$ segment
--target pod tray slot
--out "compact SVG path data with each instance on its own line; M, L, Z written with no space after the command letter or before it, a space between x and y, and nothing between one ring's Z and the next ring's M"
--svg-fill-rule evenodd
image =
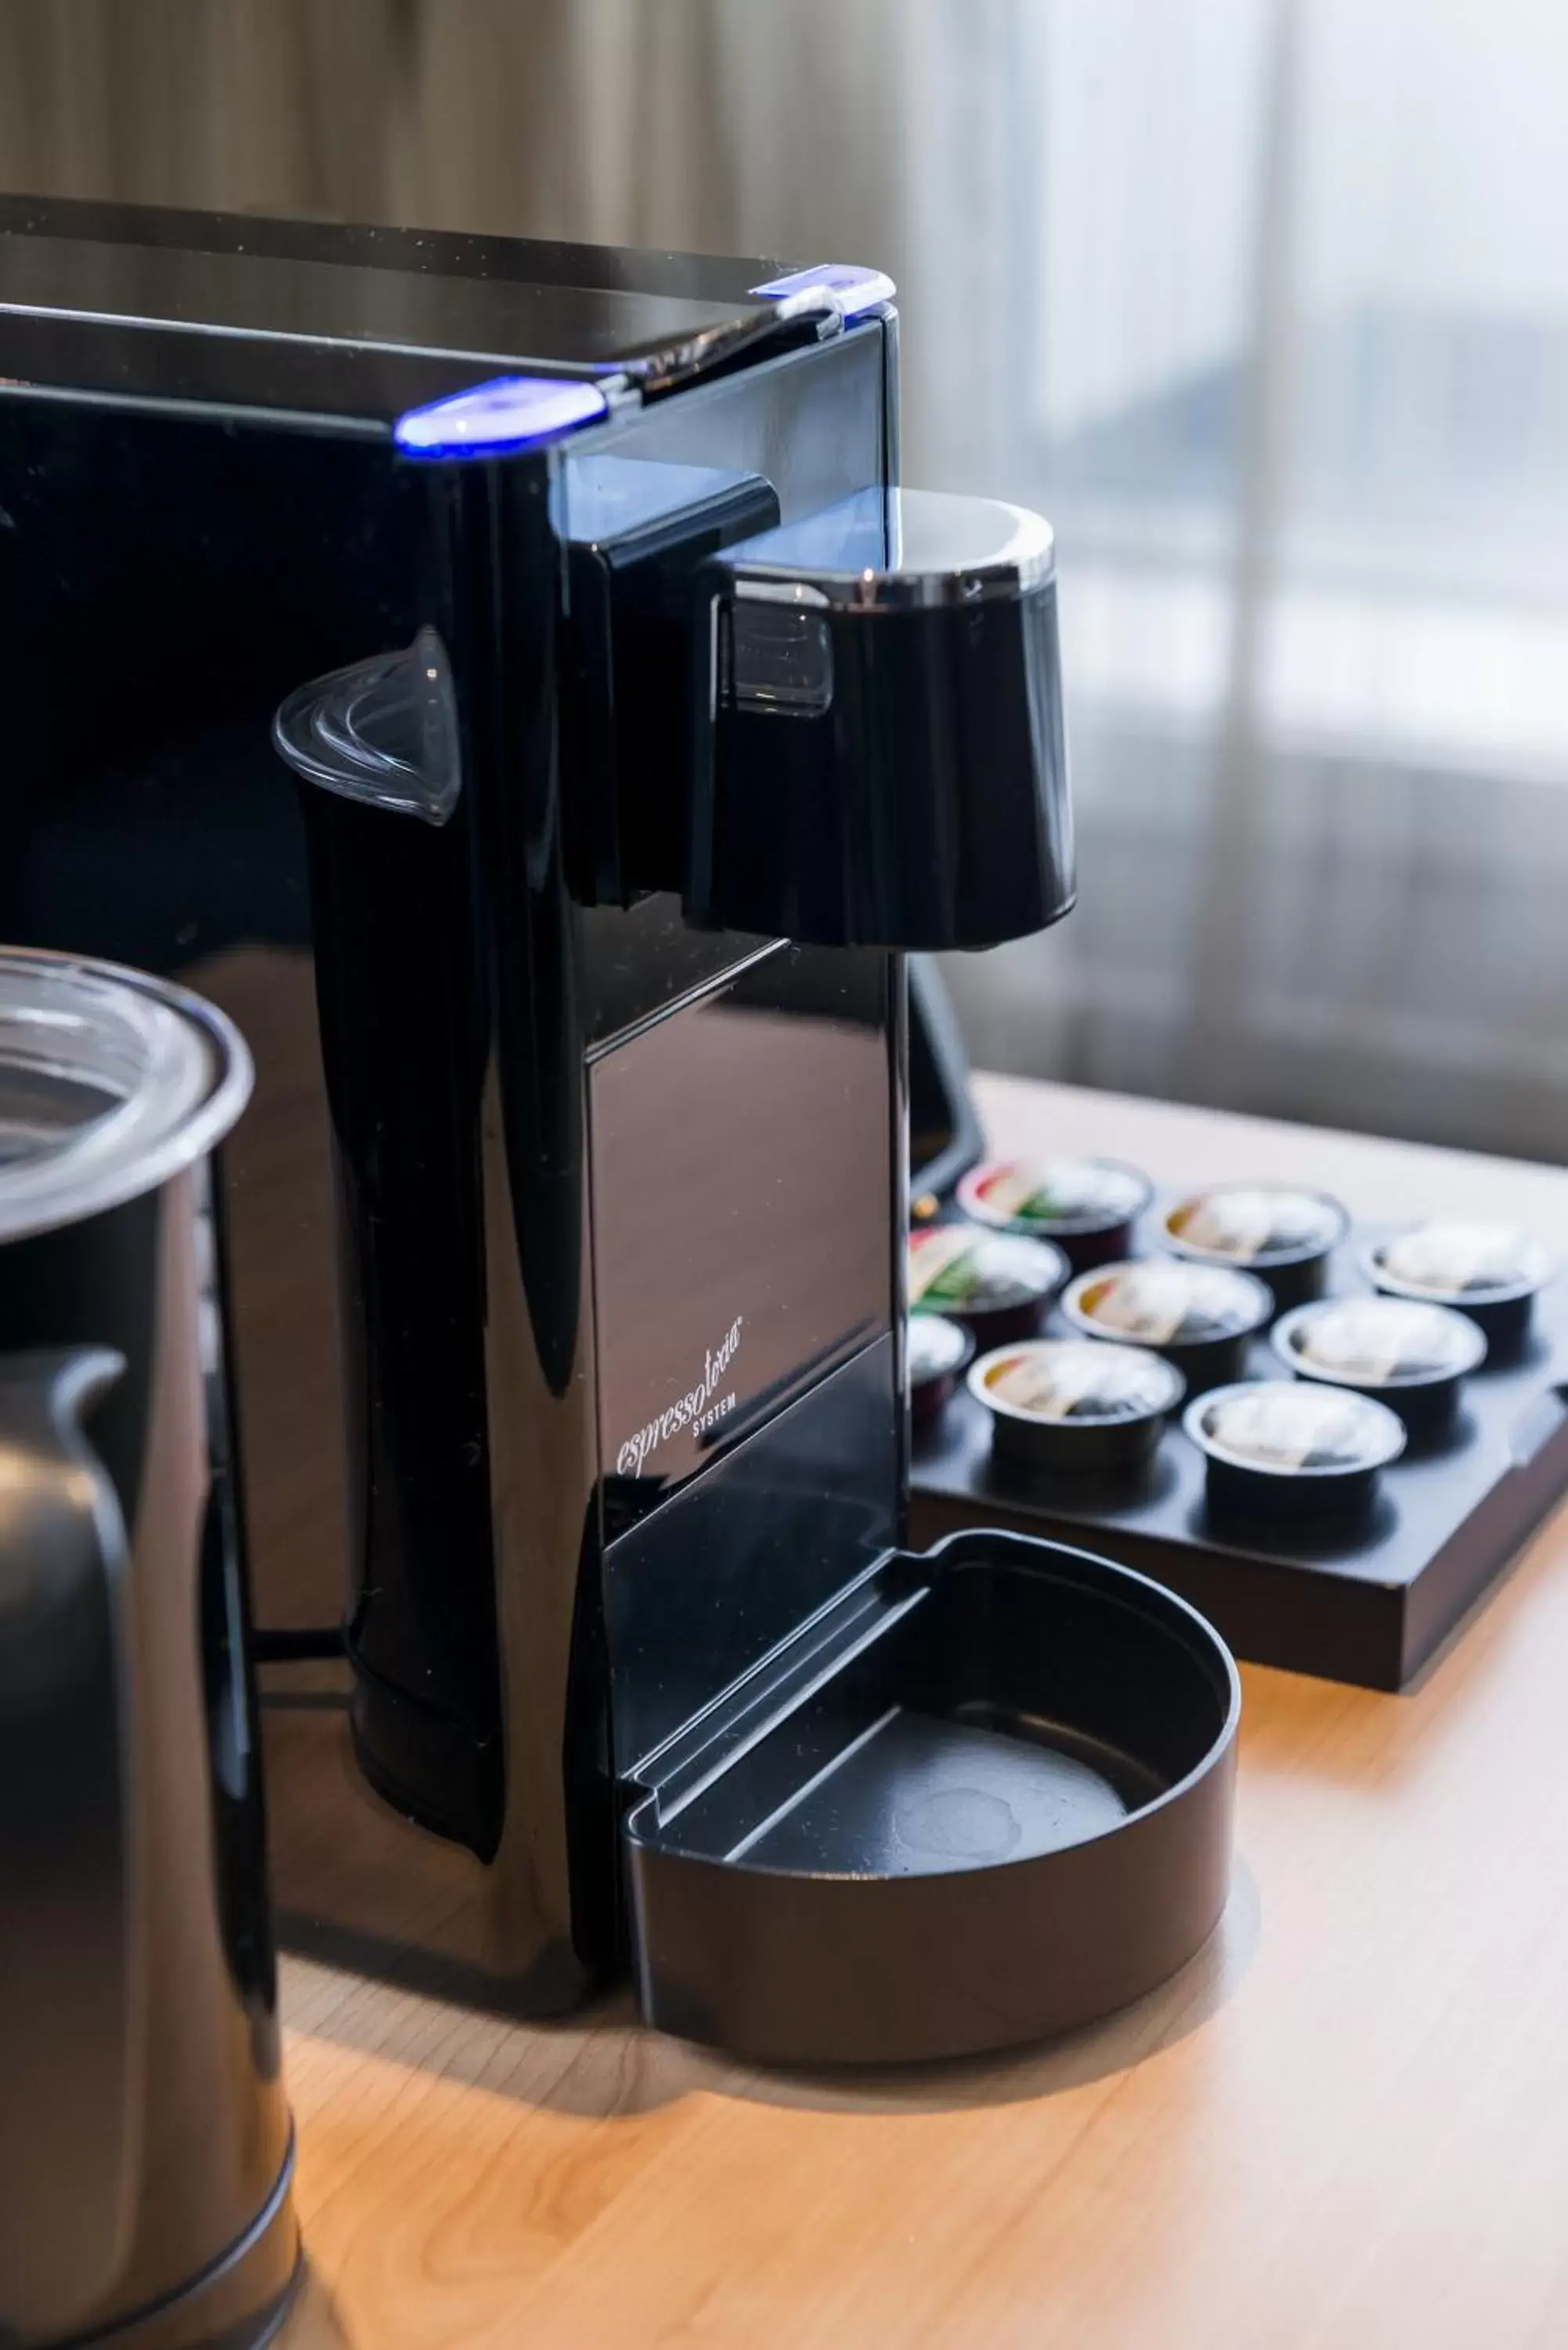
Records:
M1079 2023L1137 1997L1191 1957L1219 1917L1228 1877L1237 1686L1227 1653L1200 1617L1141 1577L1083 1554L1001 1533L964 1533L924 1557L894 1555L846 1596L826 1638L820 1620L784 1650L707 1720L642 1766L643 1794L626 1820L636 1954L644 2011L654 2024L768 2060L814 2063L943 2056L1030 2040Z
M1568 1488L1568 1276L1561 1275L1538 1297L1532 1338L1516 1359L1485 1365L1466 1381L1454 1434L1438 1446L1416 1444L1382 1475L1376 1502L1366 1519L1339 1525L1216 1514L1206 1503L1203 1457L1173 1420L1148 1466L1127 1477L1083 1478L1020 1467L992 1455L989 1415L964 1391L955 1396L936 1426L916 1433L911 1463L911 1532L923 1542L979 1522L1094 1547L1156 1579L1202 1610L1242 1659L1386 1690L1406 1688ZM1392 1227L1355 1224L1330 1264L1329 1295L1367 1294L1359 1254ZM1250 1376L1288 1377L1263 1335L1250 1352ZM1151 1236L1137 1253L1158 1253Z

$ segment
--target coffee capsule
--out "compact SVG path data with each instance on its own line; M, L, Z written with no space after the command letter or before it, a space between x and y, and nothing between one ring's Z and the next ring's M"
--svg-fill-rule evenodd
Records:
M1404 1424L1385 1404L1354 1391L1305 1381L1271 1380L1226 1385L1195 1399L1183 1414L1183 1430L1205 1455L1210 1502L1282 1516L1364 1508L1372 1498L1379 1471L1401 1454L1407 1442Z
M1464 1378L1484 1361L1488 1341L1472 1320L1447 1307L1400 1297L1381 1295L1317 1300L1300 1306L1280 1318L1272 1334L1272 1345L1283 1363L1300 1377L1374 1396L1396 1411L1412 1434L1429 1436L1444 1432L1452 1425Z
M971 1334L960 1324L934 1312L920 1312L910 1315L907 1327L906 1354L912 1419L917 1426L929 1425L940 1417L955 1390L959 1379L975 1354L975 1342Z
M1127 1256L1135 1224L1152 1199L1152 1186L1137 1170L1111 1159L1062 1156L1037 1161L1015 1159L985 1162L964 1175L958 1188L959 1203L972 1220L993 1227L1049 1240L1060 1247L1075 1271Z
M1005 1347L981 1357L968 1372L969 1391L990 1413L996 1452L1031 1466L1081 1471L1134 1465L1155 1451L1168 1416L1182 1401L1186 1382L1174 1365L1146 1348L1080 1339L1044 1339Z
M909 1233L907 1274L911 1309L942 1314L964 1324L982 1347L1035 1335L1069 1270L1063 1253L1049 1243L960 1222L927 1226Z
M1330 1254L1345 1235L1349 1221L1341 1204L1324 1193L1283 1183L1221 1183L1186 1196L1165 1212L1161 1220L1162 1237L1171 1252L1189 1260L1242 1267L1264 1279L1278 1310L1322 1295Z
M1379 1292L1450 1307L1469 1315L1500 1352L1522 1339L1529 1327L1537 1294L1552 1280L1556 1267L1545 1248L1520 1227L1457 1222L1425 1223L1375 1243L1365 1254L1366 1272Z
M1165 1260L1144 1260L1108 1264L1080 1274L1068 1286L1060 1303L1064 1317L1085 1336L1137 1344L1155 1349L1181 1371L1193 1391L1241 1377L1251 1339L1269 1322L1273 1309L1271 1293L1259 1278L1235 1268Z

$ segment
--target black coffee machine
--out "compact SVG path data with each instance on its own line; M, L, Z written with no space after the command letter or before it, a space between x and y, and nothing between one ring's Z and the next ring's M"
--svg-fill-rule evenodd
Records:
M192 983L240 1021L258 1065L255 1102L223 1166L227 1323L267 1737L275 1888L286 1939L340 1960L524 2013L561 2010L628 1964L653 2021L769 2055L909 2054L998 2043L1106 2007L1197 1947L1222 1899L1233 1687L1198 1620L1127 1577L1005 1537L934 1562L901 1553L907 1454L902 1353L905 951L990 945L1056 920L1073 896L1050 531L1018 508L898 490L894 289L875 272L15 201L0 203L0 570L7 712L0 934L107 953ZM1039 1948L1064 1888L1033 1873L1137 1823L1187 1837L1187 1892L1131 1898L1115 1870L1072 1898L1117 1917L1121 1955ZM1120 1629L1146 1604L1158 1627L1112 1671Z

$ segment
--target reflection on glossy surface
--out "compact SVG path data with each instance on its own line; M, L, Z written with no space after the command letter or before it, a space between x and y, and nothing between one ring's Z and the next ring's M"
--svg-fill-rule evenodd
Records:
M676 525L675 536L687 537L710 504L722 504L759 477L714 466L691 465L625 456L612 452L587 455L565 454L556 473L552 498L552 518L559 537L574 546L602 546L640 536L659 524Z
M355 1734L362 1764L389 1801L489 1857L498 1835L502 1796L501 1710L486 1470L482 1227L471 1159L487 1037L476 1023L468 933L468 847L456 824L437 830L306 785L301 788L309 849L317 1015L335 1174L343 1411L348 1440L345 1644L357 1669ZM344 1605L342 1578L320 1599L328 1626Z
M1001 501L926 490L871 490L748 541L731 555L746 581L805 577L835 600L862 609L951 602L967 604L988 595L1024 593L1054 577L1054 538L1049 525L1038 515Z
M571 777L571 888L579 904L630 906L641 892L677 889L681 874L693 756L692 574L704 556L777 518L780 504L772 484L756 473L609 454L562 458L551 489L552 523L566 547L567 576L560 647L559 686L563 754Z
M0 308L11 350L28 354L38 380L80 370L86 381L126 392L318 409L327 415L374 414L389 424L438 396L465 392L520 356L582 371L613 369L664 387L749 344L797 340L772 305L753 298L743 282L753 265L672 255L673 268L652 255L628 286L620 255L590 248L555 247L556 260L519 260L519 246L499 239L420 235L372 229L327 233L286 223L147 212L129 239L112 207L0 195Z
M888 1035L886 973L879 960L815 957L804 969L801 950L780 949L733 983L595 1062L588 1074L602 1442L622 1511L635 1490L647 1508L888 1326L888 1270L893 1245L887 1085Z
M612 1671L611 1724L617 1773L620 1777L691 1721L722 1689L818 1610L888 1546L901 1504L898 1452L901 1410L892 1339L885 1338L858 1353L657 1512L611 1543L606 1557L606 1608ZM606 1481L607 1528L617 1500L614 1481Z
M70 2319L94 2332L167 2296L180 2296L145 2334L151 2348L196 2338L259 2339L292 2275L296 2241L288 2202L289 2124L281 2082L256 1712L245 1648L247 1604L234 1519L220 1359L203 1362L202 1331L217 1323L212 1275L197 1260L207 1168L202 1162L93 1218L0 1247L0 1354L41 1347L110 1347L126 1367L87 1423L125 1531L119 1647L123 1832L131 1877L127 1944L91 1924L98 1887L78 1875L90 1856L63 1845L47 1856L76 1910L71 1929L28 2003L6 1998L5 2076L6 2109L26 2116L34 2223L76 2244L82 2177L69 2144L73 2126L101 2149L117 2054L71 2007L83 1984L78 1938L108 1935L99 1953L121 1979L124 2095L129 2103L118 2253ZM48 1923L45 1901L7 1919L7 1968ZM182 2290L233 2251L234 2264L189 2303ZM74 2253L90 2283L95 2253L83 2242ZM21 2340L61 2338L57 2321ZM0 2332L10 2313L0 2277ZM100 1690L90 1710L112 1721Z

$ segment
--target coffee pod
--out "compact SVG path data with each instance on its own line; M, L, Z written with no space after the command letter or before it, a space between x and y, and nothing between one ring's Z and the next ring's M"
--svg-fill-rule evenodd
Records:
M1285 1365L1302 1378L1371 1395L1396 1411L1410 1433L1431 1438L1452 1427L1463 1379L1486 1357L1487 1340L1474 1322L1447 1307L1392 1295L1314 1300L1282 1316L1272 1333L1272 1346Z
M964 1324L981 1346L989 1347L1035 1335L1069 1270L1064 1255L1051 1243L1017 1235L989 1232L966 1222L923 1227L909 1234L908 1263L909 1305L913 1310L940 1314Z
M1537 1294L1551 1281L1556 1269L1547 1251L1532 1236L1518 1227L1469 1222L1429 1222L1375 1243L1366 1253L1365 1266L1375 1286L1384 1294L1448 1306L1469 1315L1500 1353L1521 1341L1528 1331Z
M1191 1261L1245 1268L1265 1280L1278 1310L1319 1296L1324 1285L1329 1256L1348 1231L1348 1217L1341 1205L1326 1194L1282 1183L1225 1183L1189 1194L1167 1211L1161 1220L1162 1238L1172 1253Z
M1185 1432L1205 1455L1210 1503L1286 1517L1363 1509L1371 1502L1379 1471L1401 1454L1407 1440L1404 1424L1385 1404L1354 1391L1303 1381L1250 1381L1217 1388L1189 1403L1182 1420Z
M1014 1159L984 1162L965 1175L958 1187L958 1201L969 1217L989 1226L1048 1240L1059 1246L1075 1271L1127 1256L1135 1225L1152 1198L1152 1186L1137 1170L1111 1159L1062 1156L1036 1161Z
M1269 1323L1274 1305L1265 1284L1250 1274L1230 1267L1159 1260L1145 1260L1106 1265L1080 1274L1068 1286L1060 1303L1064 1317L1083 1336L1152 1347L1182 1372L1189 1388L1195 1391L1242 1376L1250 1341Z
M959 1379L975 1354L975 1341L969 1330L945 1316L929 1311L912 1314L907 1326L906 1354L912 1419L916 1426L928 1426L939 1418L954 1392Z
M1044 1339L1005 1347L981 1357L969 1371L969 1390L991 1415L993 1446L997 1453L1030 1466L1073 1471L1096 1471L1137 1464L1155 1451L1168 1416L1182 1401L1186 1381L1172 1364L1145 1348L1082 1339Z

